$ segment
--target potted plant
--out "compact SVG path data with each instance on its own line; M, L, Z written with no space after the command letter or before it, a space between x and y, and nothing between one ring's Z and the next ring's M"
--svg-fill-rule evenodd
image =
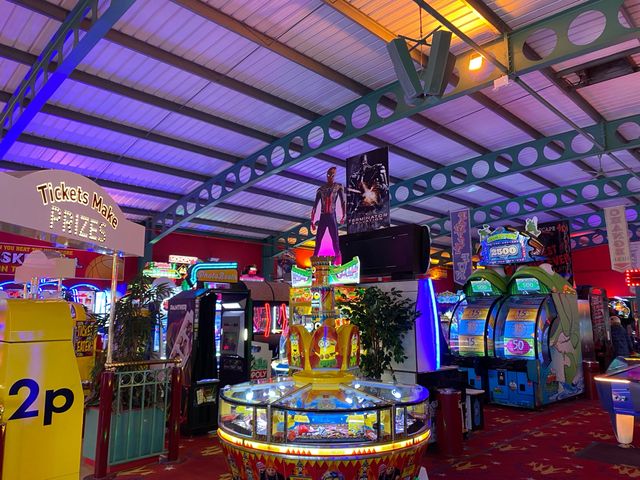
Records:
M151 358L153 333L161 321L160 305L170 295L171 289L164 285L154 286L151 278L139 276L129 284L126 294L115 303L113 350L113 362L116 366L116 381L110 431L109 464L123 462L163 448L164 443L165 423L165 413L168 379L158 379L159 370L149 370L149 365L136 365L131 362L143 362ZM92 389L85 402L85 433L83 443L83 457L94 461L98 426L98 406L100 402L100 380L105 369L106 352L97 352L95 364L92 373ZM98 316L97 322L100 329L107 331L108 316Z
M360 370L365 377L380 380L385 370L390 370L395 382L395 376L391 362L400 363L406 359L403 342L405 336L413 327L415 320L419 314L415 309L415 303L406 298L397 290L393 288L389 291L384 291L377 287L368 287L358 294L354 300L343 306L342 310L350 321L359 328L361 337L361 355Z

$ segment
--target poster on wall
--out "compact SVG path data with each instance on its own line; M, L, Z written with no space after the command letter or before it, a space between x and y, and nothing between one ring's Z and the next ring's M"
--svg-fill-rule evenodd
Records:
M196 306L194 297L189 298L175 299L170 303L167 319L166 350L170 359L181 358L184 376L184 384L188 387L191 383L191 365L190 358L192 353L194 337L194 327Z
M619 206L604 208L604 212L607 231L608 244L610 255L612 271L623 272L631 267L631 258L629 245L628 226L626 216L626 209L624 205Z
M46 252L53 251L64 257L77 260L75 278L80 279L99 279L108 280L111 278L112 264L112 257L93 252L81 250L55 248L5 243L0 243L0 275L15 275L16 268L22 266L27 255L34 251L38 250ZM124 279L124 260L120 257L118 268L118 278L120 282Z
M389 155L388 148L384 147L356 156L351 157L347 159L347 230L349 234L364 232L390 227L390 211L388 161Z
M571 251L570 224L569 220L560 220L558 221L546 222L538 225L539 234L537 239L542 245L540 255L536 255L535 259L541 261L536 263L548 263L552 265L554 271L563 277L571 284L573 284L573 271Z
M468 209L457 211L450 213L451 223L451 235L453 263L454 281L456 284L463 285L471 274L473 269L472 260L472 249L470 223L470 214Z

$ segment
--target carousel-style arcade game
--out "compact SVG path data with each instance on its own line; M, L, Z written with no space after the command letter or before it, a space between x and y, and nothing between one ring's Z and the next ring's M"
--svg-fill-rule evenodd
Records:
M389 384L360 380L353 373L359 362L359 332L355 326L348 324L335 328L335 305L329 281L331 258L314 258L313 265L315 270L313 290L319 292L322 307L315 311L322 326L310 333L303 325L292 325L288 341L289 367L296 372L290 377L279 377L271 381L231 386L221 390L219 434L231 472L236 478L259 479L261 467L272 468L284 478L320 480L335 471L336 478L368 478L384 469L394 472L402 478L415 478L430 434L427 410L429 391L418 385Z
M322 233L330 230L322 226L337 224L333 205L335 194L343 187L333 182L335 167L327 171L327 184L318 189L318 199L322 201L322 214L311 271L292 270L292 280L304 284L308 278L313 300L311 324L318 326L310 331L302 324L290 325L287 349L290 370L296 372L290 377L277 377L273 380L232 386L222 389L220 397L220 416L218 434L233 478L250 480L268 478L310 480L390 478L416 478L430 434L428 412L428 390L418 385L390 384L360 380L355 375L360 355L360 334L356 326L347 323L337 326L334 284L358 283L360 270L357 258L344 265L333 266L333 258L341 258L336 237L327 254L322 248Z
M489 363L494 354L494 331L497 315L507 289L507 281L499 272L489 269L480 269L473 272L463 287L464 296L456 306L451 317L448 334L448 348L449 352L444 359L443 364L459 366L459 370L467 372L469 386L479 389L486 389Z
M576 292L562 277L552 271L549 264L538 267L522 267L513 274L507 288L509 296L505 299L497 316L494 335L496 364L488 373L488 379L491 401L495 403L530 408L534 408L579 394L583 391L584 385L581 364L580 322L578 313Z

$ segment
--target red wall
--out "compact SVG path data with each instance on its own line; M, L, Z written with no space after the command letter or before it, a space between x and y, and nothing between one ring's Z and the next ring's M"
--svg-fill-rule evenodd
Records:
M261 272L262 266L262 244L257 242L224 239L184 234L170 234L153 246L153 261L166 262L171 254L197 257L204 261L210 258L217 258L221 261L237 261L241 272L247 265L256 264Z
M590 285L598 287L605 288L609 297L616 296L627 296L631 294L629 287L626 286L623 273L611 271L609 251L607 245L598 246L576 250L572 253L574 273L574 280L577 285Z

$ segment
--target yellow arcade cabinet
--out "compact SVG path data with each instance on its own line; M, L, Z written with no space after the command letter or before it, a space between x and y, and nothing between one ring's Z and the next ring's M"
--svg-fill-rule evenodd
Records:
M79 476L83 412L83 393L72 339L72 335L77 307L62 300L1 299L0 306L0 422L6 424L6 428L1 476L2 480L77 480Z

